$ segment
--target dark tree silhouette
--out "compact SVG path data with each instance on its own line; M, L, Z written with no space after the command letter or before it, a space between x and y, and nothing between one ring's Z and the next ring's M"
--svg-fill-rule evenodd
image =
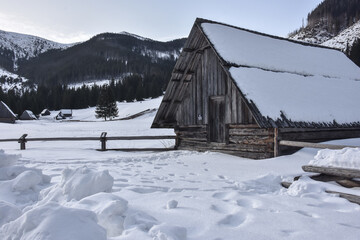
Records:
M107 117L108 118L112 119L111 118L119 116L118 115L118 110L115 99L114 98L111 90L108 86L104 86L101 90L95 112L96 114L96 118L104 118L106 122Z

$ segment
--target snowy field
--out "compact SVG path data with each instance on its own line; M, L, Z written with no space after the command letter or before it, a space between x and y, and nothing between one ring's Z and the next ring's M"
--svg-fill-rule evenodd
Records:
M351 167L359 167L359 150L323 151L318 154L315 149L304 149L292 155L256 161L218 153L207 152L175 151L155 153L149 152L138 152L134 153L110 151L100 152L93 150L100 147L100 141L86 142L28 142L26 150L20 152L18 142L0 143L0 183L0 239L44 239L48 240L73 239L95 240L110 239L117 240L130 239L181 240L274 239L360 239L360 206L333 195L325 193L324 189L359 194L359 189L345 190L332 183L322 183L313 181L301 170L301 166L310 163L322 165L327 157L332 162L344 155L352 158ZM70 122L53 120L55 113L36 121L19 121L15 124L0 124L0 138L17 138L26 133L31 137L91 136L98 137L103 131L108 132L108 136L174 134L172 129L149 129L155 114L151 113L132 120L105 122L94 118L94 108L73 111L73 120L83 120ZM119 118L159 106L161 98L148 101L132 103L119 103ZM108 141L108 147L170 147L173 141ZM297 175L304 176L287 190L280 186L280 181L290 181ZM335 141L339 144L360 145L360 139Z

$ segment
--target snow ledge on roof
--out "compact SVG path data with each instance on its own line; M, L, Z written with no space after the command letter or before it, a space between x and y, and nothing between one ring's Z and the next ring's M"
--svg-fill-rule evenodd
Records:
M281 119L282 112L289 120L296 122L305 122L326 123L335 121L340 124L359 122L360 118L360 113L358 104L360 101L360 82L352 79L340 78L335 78L320 76L304 76L296 74L267 71L257 68L231 67L230 72L237 85L249 101L253 101L263 116L268 117L274 120Z

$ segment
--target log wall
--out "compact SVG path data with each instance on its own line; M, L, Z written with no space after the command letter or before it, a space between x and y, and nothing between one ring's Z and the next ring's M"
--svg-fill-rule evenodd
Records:
M260 159L269 158L274 156L274 129L261 129L253 125L227 125L226 129L228 137L228 142L224 143L208 142L208 136L207 125L193 125L191 126L185 126L177 127L175 131L178 139L178 149L186 150L207 151L215 151L253 159Z

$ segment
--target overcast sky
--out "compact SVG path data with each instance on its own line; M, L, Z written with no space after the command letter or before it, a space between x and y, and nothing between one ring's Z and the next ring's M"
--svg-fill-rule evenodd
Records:
M218 21L262 32L285 37L290 32L300 27L307 14L317 6L323 0L176 0L70 0L0 0L0 29L2 30L35 35L55 41L65 43L84 41L97 34L105 32L118 32L125 31L157 40L164 41L187 36L196 18L200 17Z

